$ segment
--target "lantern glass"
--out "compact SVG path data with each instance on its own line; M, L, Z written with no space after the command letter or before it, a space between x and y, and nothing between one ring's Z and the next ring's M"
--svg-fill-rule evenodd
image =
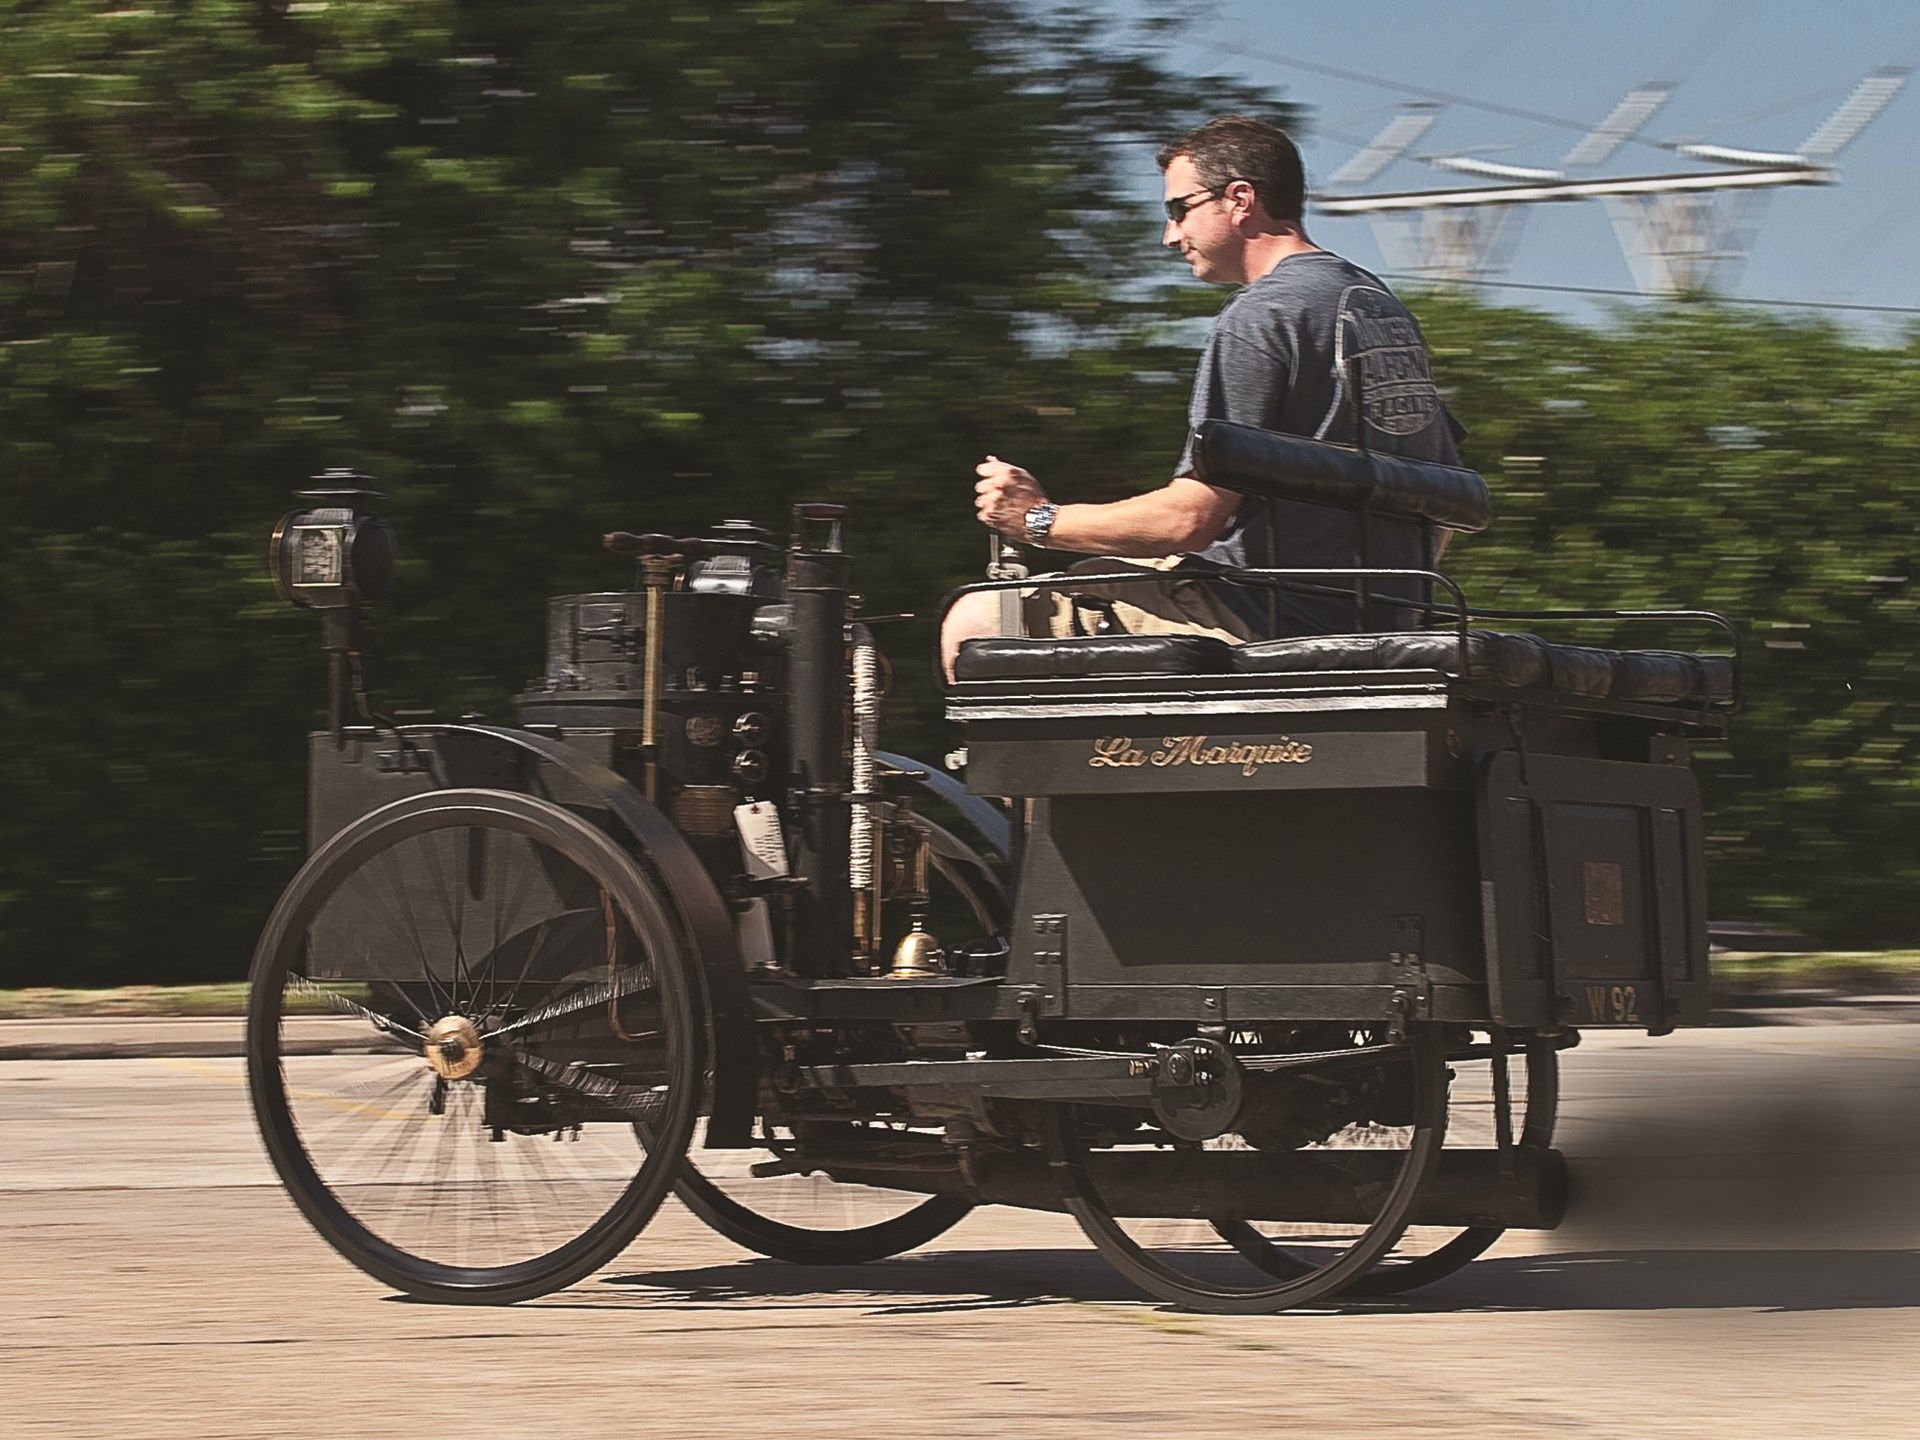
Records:
M293 572L291 583L297 586L338 586L343 582L345 566L345 526L296 526L294 537Z

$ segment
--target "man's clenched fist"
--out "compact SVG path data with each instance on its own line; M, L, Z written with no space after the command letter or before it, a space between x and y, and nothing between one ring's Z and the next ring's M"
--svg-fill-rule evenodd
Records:
M980 521L990 529L1014 541L1025 541L1027 537L1026 520L1027 512L1048 499L1030 472L989 455L976 469L976 510Z

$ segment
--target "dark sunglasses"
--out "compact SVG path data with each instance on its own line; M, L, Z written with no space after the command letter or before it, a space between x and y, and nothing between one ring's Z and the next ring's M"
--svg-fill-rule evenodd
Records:
M1166 199L1163 203L1164 212L1169 222L1177 225L1183 222L1186 216L1200 201L1200 197L1211 199L1224 197L1224 189L1201 189L1179 196ZM1231 177L1226 183L1230 186L1242 177Z
M1187 214L1199 201L1199 197L1218 198L1219 192L1212 190L1196 190L1185 195L1169 198L1164 201L1164 211L1168 221L1174 224L1182 223Z

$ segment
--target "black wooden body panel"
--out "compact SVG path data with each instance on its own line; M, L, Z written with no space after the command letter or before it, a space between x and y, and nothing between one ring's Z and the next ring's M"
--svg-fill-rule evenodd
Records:
M1357 789L1324 791L1060 796L1036 800L1016 896L1010 982L1040 987L1043 1012L1095 1018L1182 1016L1203 1019L1230 1011L1237 1018L1303 1018L1375 1018L1401 989L1423 1014L1434 985L1483 985L1472 805L1463 791ZM1203 992L1230 988L1243 992L1231 999Z
M1071 795L1427 787L1460 783L1461 772L1447 752L1441 726L1387 722L1375 713L1343 726L1279 724L1285 716L1193 717L1177 727L1147 718L1029 722L1011 721L980 725L969 741L969 787L978 794Z
M1657 1029L1706 1020L1705 904L1699 803L1682 734L1699 728L1692 717L1620 713L1542 696L1495 706L1466 687L1410 683L1412 676L1328 677L1317 690L1254 690L1237 677L1182 677L1155 698L1146 679L1038 685L1030 697L979 690L952 708L968 725L969 789L1031 798L1011 942L1010 987L1037 997L1036 1013L1093 1020L1169 1018L1226 1024L1269 1019L1383 1019L1397 1014L1525 1026L1615 1024Z
M1493 1016L1507 1025L1612 1026L1653 1030L1707 1023L1709 1007L1703 821L1698 785L1679 746L1660 763L1504 752L1487 757L1479 788L1484 921Z
M356 727L346 730L339 746L329 732L314 732L309 735L307 853L311 852L362 815L408 796L439 788L431 774L395 769L398 746L390 735Z
M1378 697L1284 695L1191 691L1193 679L1242 680L1265 677L1182 677L1182 690L1162 696L1084 692L1081 704L1042 694L1030 709L1013 704L995 711L955 708L968 722L968 787L973 793L1022 796L1446 787L1465 786L1471 773L1463 760L1465 716L1437 694L1390 691Z

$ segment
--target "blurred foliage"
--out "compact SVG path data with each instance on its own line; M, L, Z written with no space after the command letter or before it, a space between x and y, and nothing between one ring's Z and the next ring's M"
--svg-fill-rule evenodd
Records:
M1920 601L1911 579L1916 548L1911 513L1920 458L1920 333L1897 345L1865 345L1826 323L1783 319L1699 303L1626 311L1600 330L1437 295L1413 297L1453 406L1473 430L1464 458L1487 475L1495 495L1496 523L1448 557L1471 602L1488 607L1695 607L1720 611L1742 621L1748 710L1736 718L1730 745L1701 748L1714 915L1775 922L1838 943L1912 943L1920 933L1913 896L1920 887ZM1712 633L1623 624L1609 638L1621 644L1711 647Z
M302 849L304 737L324 696L316 624L276 600L262 567L266 534L304 478L329 465L355 465L389 492L405 555L383 631L383 691L393 707L508 714L519 682L540 672L543 596L629 583L596 538L612 527L684 531L732 514L779 526L797 498L847 501L870 610L920 609L977 572L982 538L968 518L973 462L1002 448L1090 493L1119 494L1172 459L1192 355L1166 328L1210 298L1143 284L1159 227L1137 196L1148 145L1202 118L1197 96L1293 120L1289 107L1218 81L1169 76L1153 57L1159 25L1118 33L1108 17L990 0L761 0L722 6L703 0L361 0L337 4L183 0L124 10L82 0L0 1L0 599L0 984L233 976ZM929 738L926 626L896 632L904 744Z
M683 531L732 514L778 526L795 499L844 500L869 610L921 612L884 636L898 669L888 747L937 756L950 743L928 683L931 613L944 590L978 576L985 549L969 510L972 464L988 450L1028 464L1066 498L1111 498L1160 481L1177 453L1198 317L1218 308L1220 292L1158 282L1157 221L1135 196L1151 142L1225 107L1296 119L1271 96L1164 69L1154 34L1116 33L1107 17L996 0L764 0L720 7L701 0L365 0L332 4L186 0L123 10L77 0L0 1L0 599L0 985L232 977L302 850L304 737L324 698L317 625L274 597L262 565L265 535L303 478L330 464L360 467L388 491L405 553L376 678L392 708L506 714L521 680L540 671L543 597L628 583L595 538L610 527ZM1832 940L1910 939L1920 808L1914 741L1910 528L1896 507L1920 440L1920 345L1868 349L1831 330L1690 307L1626 317L1604 330L1432 296L1416 302L1501 518L1456 552L1471 594L1486 604L1707 604L1749 618L1755 704L1726 756L1709 756L1717 913L1779 919Z

